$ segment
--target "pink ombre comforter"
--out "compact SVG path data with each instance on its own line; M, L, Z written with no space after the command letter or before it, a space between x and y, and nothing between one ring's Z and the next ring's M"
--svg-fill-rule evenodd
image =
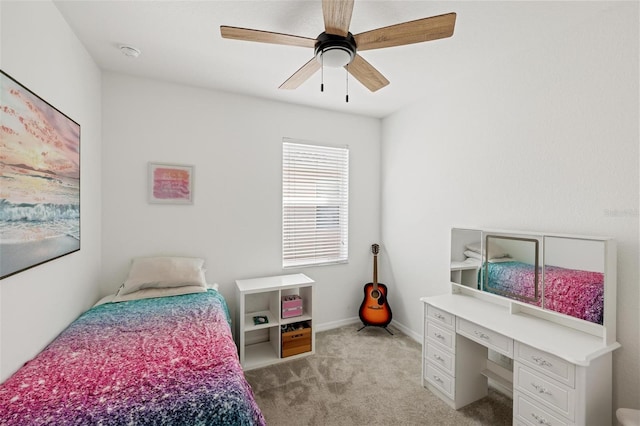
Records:
M234 425L249 425L264 424L264 420L242 371L230 329L226 303L218 292L211 290L205 293L106 304L95 307L84 313L47 347L0 386L0 424L5 425Z
M544 308L595 323L602 324L604 307L604 274L596 272L563 268L549 265L544 266ZM534 266L529 264L514 261L512 262L489 263L488 276L489 290L494 289L514 295L519 295L533 300L535 291L533 284L535 271ZM528 302L541 307L541 299L539 297L535 302ZM542 282L541 270L538 278Z

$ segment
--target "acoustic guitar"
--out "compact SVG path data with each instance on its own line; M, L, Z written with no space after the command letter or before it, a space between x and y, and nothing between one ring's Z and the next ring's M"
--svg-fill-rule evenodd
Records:
M361 320L364 326L374 326L385 327L391 322L392 314L387 298L387 289L386 284L378 283L377 270L377 256L379 252L379 244L373 244L371 250L374 256L373 263L373 281L364 285L364 299L360 307L359 314Z

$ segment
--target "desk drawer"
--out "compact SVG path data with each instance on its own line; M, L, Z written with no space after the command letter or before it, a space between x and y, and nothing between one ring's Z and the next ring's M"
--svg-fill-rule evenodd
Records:
M427 323L427 338L444 348L449 350L455 352L455 332L439 326L429 321Z
M446 326L452 329L455 327L455 316L452 314L434 307L430 305L427 305L427 319L441 325Z
M426 361L435 365L441 369L445 372L455 377L455 360L454 355L446 351L441 349L427 341L426 357Z
M487 347L505 355L513 359L513 340L503 335L471 322L458 317L457 328L458 333Z
M426 368L426 374L425 379L431 384L437 388L452 400L455 399L455 383L453 378L443 372L436 367L429 363L427 363Z
M519 391L531 397L534 401L538 401L544 405L556 410L564 416L572 420L575 420L575 393L574 389L558 383L542 374L538 373L534 370L530 369L519 362L514 362L514 387Z
M572 426L575 424L563 418L546 410L527 398L517 391L514 391L513 400L514 407L513 411L514 415L514 424L523 425L537 426L541 425L546 426Z
M575 387L575 366L567 361L545 352L539 350L518 342L515 342L515 360L519 361L531 368L541 372L558 381L571 387Z

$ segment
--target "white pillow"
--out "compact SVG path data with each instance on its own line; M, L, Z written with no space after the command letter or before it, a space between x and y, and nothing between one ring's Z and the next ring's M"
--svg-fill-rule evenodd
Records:
M477 253L481 253L481 243L479 242L475 242L477 243L471 243L466 245L465 247L466 249Z
M113 303L120 302L143 299L164 297L195 293L207 292L206 288L199 286L181 286L183 287L161 288L148 288L136 291L132 293L124 294L119 293L110 301Z
M489 259L508 257L510 255L504 251L501 247L496 244L492 243L488 254ZM465 246L468 250L478 253L482 253L483 256L485 252L481 252L481 247L480 241L476 243L472 243Z
M464 253L465 256L472 259L482 260L482 256L480 253L470 250L465 250Z
M188 286L199 286L204 289L206 285L205 275L203 267L205 261L201 258L179 257L148 257L146 258L134 258L127 279L118 293L119 295L123 295L149 288L168 288Z

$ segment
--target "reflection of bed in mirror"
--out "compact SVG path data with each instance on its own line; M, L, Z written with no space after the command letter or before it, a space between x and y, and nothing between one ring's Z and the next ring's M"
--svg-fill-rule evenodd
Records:
M606 249L609 243L607 238L562 236L535 234L521 234L463 229L453 229L451 250L452 256L452 282L503 296L518 301L600 325L604 323L605 305L605 275ZM463 265L472 265L475 280L453 272Z
M544 308L550 310L595 323L602 324L604 304L604 277L603 273L563 268L545 264L544 273ZM522 296L530 303L542 308L542 297L534 298L534 288L531 277L535 274L535 265L514 261L501 263L488 263L487 283L487 291L495 291L504 294L512 294L516 299Z

